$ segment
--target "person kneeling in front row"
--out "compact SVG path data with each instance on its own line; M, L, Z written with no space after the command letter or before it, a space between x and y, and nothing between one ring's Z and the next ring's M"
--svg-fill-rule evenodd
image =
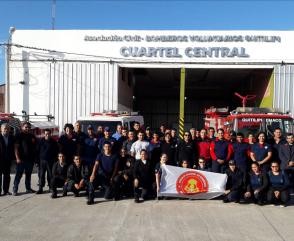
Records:
M88 191L88 183L89 185L88 178L88 168L86 165L82 165L81 159L80 156L74 156L74 163L69 166L67 173L67 191L69 191L73 192L75 197L78 197L81 190L85 190Z
M135 202L138 203L139 201L140 195L143 200L143 201L149 197L152 193L152 182L154 174L154 169L153 171L148 158L147 152L144 148L140 153L140 160L135 161L134 170L134 192ZM142 188L142 192L140 194L140 188Z
M231 202L239 202L240 200L241 195L244 189L246 181L245 180L245 174L240 170L236 167L236 164L234 160L230 160L229 163L229 167L226 172L227 176L228 176L225 193L224 192L224 197L223 201L224 203Z
M269 189L267 194L267 198L268 202L272 204L276 204L281 203L281 206L286 206L286 205L290 198L289 191L289 181L288 176L284 171L280 170L280 166L278 162L274 160L271 164L271 169L268 173L269 185Z
M263 203L266 191L268 187L268 179L266 173L263 173L260 168L259 164L257 162L253 162L251 165L251 171L248 175L247 182L247 188L244 197L247 202L253 201L253 202L258 204L259 205L263 205Z
M67 189L66 191L67 185L67 169L68 167L65 161L65 157L63 153L59 153L58 156L58 161L53 164L52 173L51 185L52 189L52 193L51 197L53 198L57 198L57 189L58 187L62 187L63 189L63 196L66 196L67 194Z

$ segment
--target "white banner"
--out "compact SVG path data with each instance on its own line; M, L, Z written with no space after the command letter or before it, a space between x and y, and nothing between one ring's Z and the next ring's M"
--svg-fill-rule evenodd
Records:
M162 165L162 172L160 184L160 191L157 196L184 197L194 199L211 199L218 196L222 195L224 193L227 180L227 174L221 174L196 170L166 165Z

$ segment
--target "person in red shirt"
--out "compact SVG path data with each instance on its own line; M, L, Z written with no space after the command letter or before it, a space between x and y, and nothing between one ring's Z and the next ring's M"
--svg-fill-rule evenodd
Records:
M211 163L210 146L211 142L207 137L207 132L204 128L200 130L200 137L198 142L197 140L196 146L199 157L203 157L206 163L207 167L211 168Z

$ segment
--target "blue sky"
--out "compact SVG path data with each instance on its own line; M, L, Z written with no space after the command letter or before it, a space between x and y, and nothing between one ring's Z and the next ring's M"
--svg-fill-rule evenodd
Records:
M211 0L201 1L196 0L184 1L178 1L174 0L166 1L151 0L147 1L134 0L130 1L106 1L92 0L88 1L74 0L56 0L56 29L178 29L201 30L253 30L257 29L264 30L294 30L294 0L282 1L275 0L268 1L264 0L260 1L249 0L245 1L215 1ZM0 0L0 43L7 42L9 26L13 26L17 29L51 29L51 8L52 0L38 0L24 1L8 0L10 1ZM4 49L0 47L0 83L4 83Z

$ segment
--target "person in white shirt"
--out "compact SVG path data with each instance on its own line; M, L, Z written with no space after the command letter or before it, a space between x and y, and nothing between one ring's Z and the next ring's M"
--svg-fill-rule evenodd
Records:
M144 133L143 131L139 131L137 136L138 138L138 140L132 144L131 149L131 155L137 160L139 160L141 158L140 155L141 150L146 150L149 154L150 150L150 143L148 141L144 140Z

